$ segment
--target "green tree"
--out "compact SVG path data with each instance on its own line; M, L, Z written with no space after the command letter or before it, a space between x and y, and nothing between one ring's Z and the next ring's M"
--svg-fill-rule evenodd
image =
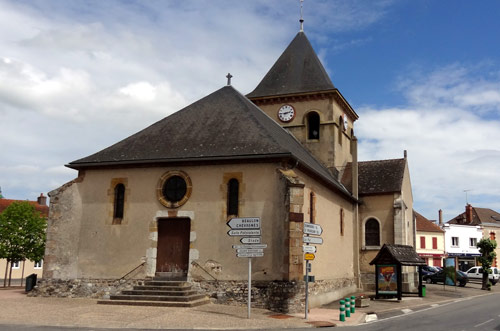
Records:
M488 289L488 284L489 280L488 279L492 264L496 255L495 250L497 246L496 241L488 238L483 238L477 243L477 247L479 248L481 255L478 259L482 266L483 272L482 285L482 289L484 290Z
M23 261L27 259L34 261L38 261L42 259L44 255L46 234L46 220L36 210L34 206L27 202L12 202L0 215L0 258L5 258L12 268L12 262ZM5 287L6 278L3 283Z

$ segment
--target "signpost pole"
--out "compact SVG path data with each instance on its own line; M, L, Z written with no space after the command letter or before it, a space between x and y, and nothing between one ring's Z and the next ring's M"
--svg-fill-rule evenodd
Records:
M305 318L307 321L308 317L308 291L309 273L309 262L310 261L306 260L306 275L305 292Z
M252 268L251 259L249 256L248 261L248 319L250 319L251 309L251 272Z

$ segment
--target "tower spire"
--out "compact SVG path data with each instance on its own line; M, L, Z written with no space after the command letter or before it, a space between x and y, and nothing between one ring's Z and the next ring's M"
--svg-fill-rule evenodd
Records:
M300 32L303 32L304 31L303 26L304 19L303 18L303 1L305 0L300 0L300 21L299 19L300 25Z

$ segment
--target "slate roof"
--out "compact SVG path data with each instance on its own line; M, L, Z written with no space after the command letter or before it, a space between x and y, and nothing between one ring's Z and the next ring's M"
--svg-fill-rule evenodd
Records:
M435 232L444 233L444 230L443 230L437 225L420 214L418 212L414 211L414 213L416 217L416 229L417 231L426 232Z
M413 246L406 245L388 244L384 244L374 259L370 263L370 265L379 264L391 264L398 263L402 265L411 266L426 265L427 263L420 257L416 251Z
M358 162L358 186L359 194L363 195L399 192L402 190L402 186L406 162L406 159L396 159L382 160Z
M198 161L237 160L276 158L290 157L298 161L299 165L312 172L347 196L352 196L321 163L315 158L290 134L254 104L231 86L226 86L131 136L97 153L69 163L68 167L76 169L100 166L111 166L147 164L186 161L194 162Z
M34 206L36 211L40 212L40 214L44 217L48 217L49 211L49 207L45 205L41 205L36 201L22 200L6 199L2 198L1 200L0 198L0 213L4 211L8 206L14 202L27 202L33 206Z
M500 227L500 213L488 208L472 207L472 222L468 223L464 222L466 216L465 212L458 215L454 218L447 222L447 223L451 224L470 225L474 226L484 224L482 225L496 226Z
M256 88L246 96L252 98L298 93L321 91L336 89L333 84L311 45L304 32L299 32L275 63Z
M402 186L406 161L403 157L403 159L395 159L358 162L358 191L359 195L381 194L399 192L402 190ZM352 193L352 163L348 163L344 170L341 181L346 188Z

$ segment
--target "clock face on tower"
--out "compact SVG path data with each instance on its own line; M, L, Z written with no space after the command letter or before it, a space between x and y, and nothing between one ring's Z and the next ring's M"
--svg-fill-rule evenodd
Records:
M285 122L290 122L295 116L295 109L290 105L282 105L278 111L278 117L280 121Z

